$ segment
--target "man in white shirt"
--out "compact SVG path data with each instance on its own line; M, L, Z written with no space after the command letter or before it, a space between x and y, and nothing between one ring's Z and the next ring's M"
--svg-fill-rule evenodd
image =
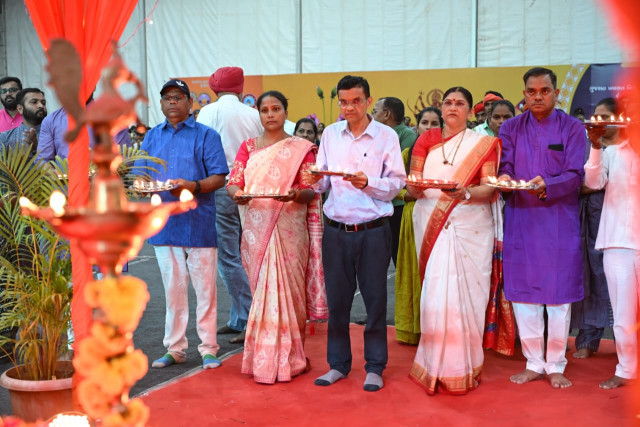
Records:
M392 200L404 186L406 175L397 134L394 130L373 120L366 112L372 102L367 81L362 77L344 76L337 85L338 101L345 120L328 126L323 133L316 164L322 170L349 169L353 175L342 178L337 176L325 177L305 172L302 179L309 184L314 184L314 190L319 193L332 189L323 210L327 217L323 238L323 261L329 311L327 357L331 370L315 380L315 385L328 386L346 377L350 371L352 359L349 331L350 310L357 285L361 292L367 312L367 322L365 330L365 369L367 373L364 385L364 391L376 391L383 387L382 373L388 361L386 317L387 294L386 281L392 246L389 218L394 212Z
M638 345L636 329L640 283L640 218L637 208L640 204L640 184L633 172L640 170L640 159L630 144L624 129L608 129L604 127L592 127L587 131L591 146L588 162L584 165L585 175L584 185L595 190L606 189L595 248L604 251L603 263L614 319L613 333L615 337L618 360L614 376L600 383L602 389L612 389L624 385L637 378L638 372ZM606 117L621 113L615 107L614 99L609 99L609 107L604 110L598 109L607 104L604 99L596 107L596 111ZM603 141L608 139L611 144L603 151Z
M231 297L230 319L227 324L218 329L219 334L235 333L239 334L230 340L231 344L243 342L252 297L247 277L242 265L240 253L240 239L242 232L238 205L228 196L225 185L215 192L216 214L215 224L218 238L218 270ZM259 136L263 131L258 111L241 102L244 82L243 69L238 67L221 67L209 78L209 85L218 97L217 101L202 108L196 121L214 129L220 134L229 170L232 170L236 155L242 142L246 139Z

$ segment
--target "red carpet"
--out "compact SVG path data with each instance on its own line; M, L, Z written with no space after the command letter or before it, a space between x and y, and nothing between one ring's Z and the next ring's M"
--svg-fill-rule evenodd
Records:
M311 371L296 378L291 382L272 385L257 384L250 377L240 374L241 354L229 357L219 369L198 372L192 376L176 380L161 389L150 392L144 399L151 409L150 426L269 425L328 426L356 425L385 426L436 425L470 425L539 426L576 425L580 426L631 425L631 418L625 408L625 399L632 393L629 387L604 391L597 384L613 374L617 360L613 341L603 339L599 353L586 360L575 360L568 354L569 363L565 373L573 382L573 387L563 390L552 389L547 380L521 385L510 384L509 376L524 369L525 365L522 355L512 358L503 357L491 351L486 352L481 384L478 389L464 396L428 395L407 378L416 348L398 344L395 340L395 328L389 327L389 364L383 375L385 387L377 393L363 392L364 370L362 326L352 325L351 334L354 359L352 370L348 378L330 387L318 387L313 384L314 379L327 371L326 354L326 324L316 328L316 335L307 335L305 348L312 365Z

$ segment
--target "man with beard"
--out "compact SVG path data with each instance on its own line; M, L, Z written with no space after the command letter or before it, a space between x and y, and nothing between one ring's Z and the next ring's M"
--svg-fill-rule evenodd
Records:
M0 101L5 109L0 110L0 133L20 126L22 122L22 116L17 109L17 101L16 97L18 92L22 89L22 82L16 77L12 77L8 76L0 79Z
M7 131L0 134L0 147L16 145L20 143L27 143L31 145L31 149L34 153L37 151L38 137L40 130L40 126L47 113L44 92L37 88L26 88L17 93L16 97L18 113L22 114L23 120L20 126Z

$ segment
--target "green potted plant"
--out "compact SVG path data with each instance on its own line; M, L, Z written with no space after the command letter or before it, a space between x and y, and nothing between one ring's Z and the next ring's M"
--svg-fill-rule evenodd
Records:
M71 285L71 261L68 242L61 238L47 222L23 215L17 200L22 196L39 206L46 206L52 191L67 192L67 162L58 158L54 163L35 162L29 146L23 145L0 148L0 263L0 348L4 349L14 366L0 377L0 385L9 389L14 414L28 421L48 418L54 414L72 409L71 386L73 367L68 356L68 334L70 327L70 304L73 293ZM137 158L150 158L144 151L133 147L122 147L123 161L119 169L126 184L144 176L126 176ZM155 162L164 165L159 159L151 158Z
M50 194L55 190L64 191L64 186L51 172L47 165L35 161L28 145L18 145L1 148L0 153L0 190L2 194L0 209L0 329L5 333L0 336L0 344L15 366L2 375L0 383L9 389L14 413L26 420L45 418L63 410L71 410L71 379L73 368L70 362L59 362L68 350L67 333L70 327L70 302L72 297L71 278L71 263L68 243L60 238L46 222L22 215L16 199L24 197L41 206L46 205ZM30 403L29 397L38 389L44 389L44 395L36 399L36 403ZM60 395L64 403L59 407L55 397ZM40 413L37 407L42 405L45 413Z

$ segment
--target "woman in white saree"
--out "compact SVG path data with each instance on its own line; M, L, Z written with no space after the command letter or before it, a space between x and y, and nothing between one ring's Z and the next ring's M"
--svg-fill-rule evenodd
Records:
M409 377L423 387L429 395L439 391L462 395L477 387L483 362L482 343L486 310L489 297L494 239L494 221L491 204L497 192L487 185L488 177L496 174L501 144L497 138L482 135L466 129L466 122L471 113L472 97L469 91L461 87L454 87L445 92L443 104L444 128L430 129L419 138L414 148L410 173L418 178L455 181L459 185L452 191L433 189L422 190L414 186L407 185L408 191L418 199L413 214L418 261L422 284L421 305L421 335L418 349Z

